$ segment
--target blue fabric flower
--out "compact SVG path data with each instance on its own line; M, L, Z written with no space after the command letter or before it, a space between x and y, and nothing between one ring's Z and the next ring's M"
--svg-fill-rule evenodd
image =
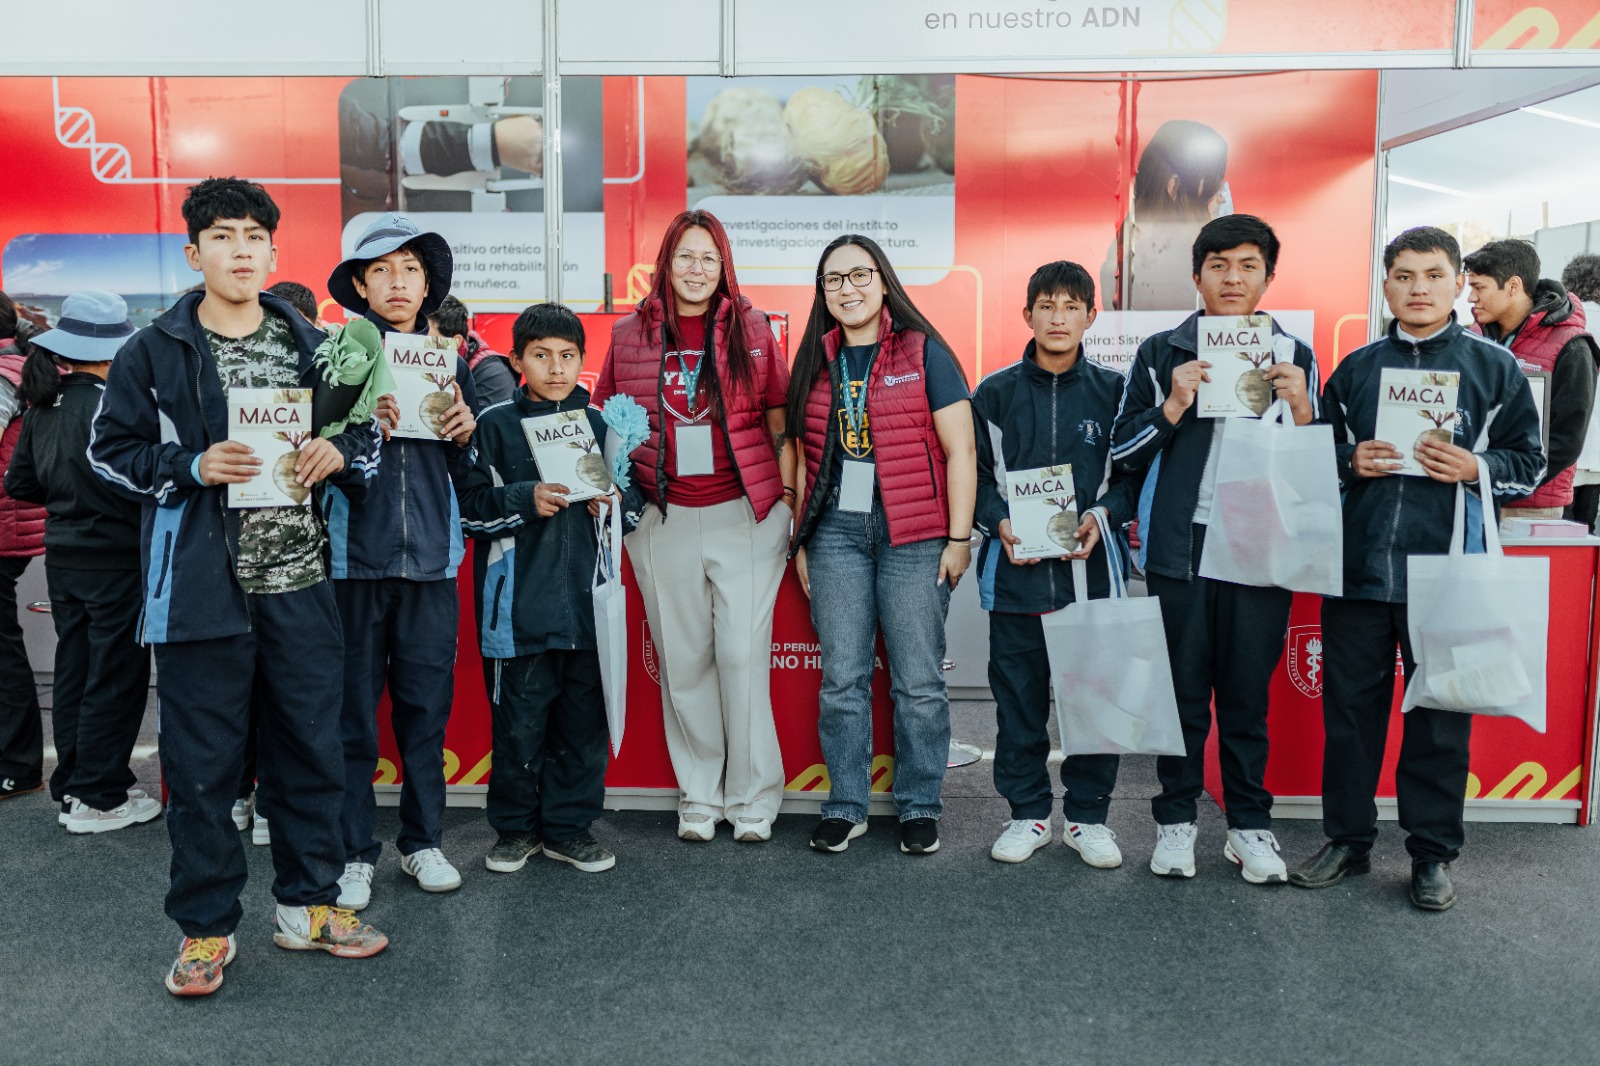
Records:
M631 485L629 471L632 465L630 455L649 436L649 425L647 413L632 396L618 393L610 397L602 407L602 419L617 438L618 444L612 460L612 477L620 489L627 490Z

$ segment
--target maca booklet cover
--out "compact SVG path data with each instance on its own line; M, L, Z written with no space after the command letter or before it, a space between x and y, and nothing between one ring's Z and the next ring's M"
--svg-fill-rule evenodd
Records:
M552 414L523 418L522 425L543 482L565 485L569 490L565 498L569 501L581 501L610 493L612 482L605 460L594 436L585 409L576 409Z
M1210 380L1200 382L1196 398L1196 415L1203 418L1251 417L1264 415L1272 400L1273 390L1264 373L1273 363L1272 317L1264 313L1238 316L1201 316L1198 321L1198 358L1211 364L1206 373Z
M228 390L228 439L248 446L262 462L261 472L248 483L230 483L227 487L228 507L233 508L251 508L304 506L311 490L295 481L295 467L300 446L312 439L312 389L292 389L234 388Z
M1425 469L1415 460L1414 451L1422 440L1431 438L1446 443L1453 443L1457 412L1457 398L1460 374L1455 372L1385 368L1381 370L1379 397L1375 428L1375 439L1389 443L1403 454L1402 464L1393 472L1417 476L1427 476Z
M429 440L443 440L444 414L455 402L452 386L455 380L456 351L452 341L411 334L390 333L384 336L384 353L395 379L395 396L400 408L400 422L392 431L393 436Z
M1015 559L1059 557L1076 550L1079 520L1071 465L1060 465L1032 469L1007 471L1008 503L1012 534L1021 539L1021 543L1012 547L1012 554Z

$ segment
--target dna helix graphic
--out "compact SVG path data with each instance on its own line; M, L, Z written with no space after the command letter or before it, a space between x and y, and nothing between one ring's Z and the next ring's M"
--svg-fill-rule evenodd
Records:
M52 86L55 134L59 143L66 148L89 152L91 170L96 179L104 183L123 183L132 180L132 168L130 152L122 144L111 142L99 142L96 138L94 117L88 110L77 106L62 106L60 99L59 79L52 77Z

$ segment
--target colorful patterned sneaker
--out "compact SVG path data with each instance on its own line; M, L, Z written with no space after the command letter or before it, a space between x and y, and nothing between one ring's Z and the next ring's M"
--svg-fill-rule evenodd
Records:
M438 848L422 850L402 857L401 862L402 871L417 880L420 887L429 892L447 892L460 888L462 881L459 873Z
M1014 819L1008 821L1003 832L991 847L990 856L993 860L1010 863L1020 863L1027 860L1039 849L1048 845L1053 837L1049 821L1044 819Z
M357 862L347 862L343 873L338 879L340 894L337 900L337 906L354 911L360 911L370 904L373 869L372 864Z
M323 950L342 958L366 958L383 951L389 943L386 935L361 922L351 910L331 906L292 907L278 904L273 942L278 946L290 950Z
M565 862L582 872L589 873L600 872L611 869L616 863L615 855L601 845L586 830L567 842L545 841L544 853L547 858Z
M30 783L11 778L2 778L0 782L0 800L8 799L40 791L45 786L41 778Z
M496 843L485 856L485 868L493 872L509 873L521 870L526 864L529 857L540 853L544 845L534 834L513 834L501 833Z
M1287 883L1287 872L1285 864L1278 854L1280 849L1273 833L1265 830L1237 830L1229 829L1224 854L1228 860L1240 866L1245 880L1253 884Z
M214 993L222 985L224 966L235 958L236 950L236 936L229 935L224 937L183 938L178 957L164 981L167 991L178 996L200 996Z
M1078 852L1085 863L1096 868L1114 868L1120 866L1123 860L1120 850L1115 841L1115 833L1103 824L1087 823L1077 823L1068 821L1063 836L1063 844Z

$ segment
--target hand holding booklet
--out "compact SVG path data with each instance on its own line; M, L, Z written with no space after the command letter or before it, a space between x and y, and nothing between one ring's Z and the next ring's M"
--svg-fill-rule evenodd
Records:
M391 332L384 335L384 353L394 379L394 393L400 409L400 421L391 434L396 437L430 440L443 440L444 414L456 403L454 393L456 354L453 342L421 335Z
M1390 444L1403 455L1391 472L1416 476L1428 476L1415 457L1416 447L1425 439L1434 439L1446 444L1453 443L1457 412L1457 397L1460 375L1456 372L1386 368L1381 370L1378 406L1374 433L1377 440Z
M1211 364L1196 393L1195 406L1197 416L1203 418L1259 417L1265 413L1274 398L1272 384L1265 376L1265 369L1275 362L1271 316L1264 313L1237 316L1201 316L1198 321L1198 359Z
M312 439L312 389L231 388L227 391L229 440L249 446L262 464L261 472L248 482L227 484L227 503L229 508L297 507L305 504L312 490L294 479L300 446Z
M612 489L611 473L594 435L585 410L581 408L524 418L522 426L543 482L562 485L568 489L565 498L570 502L577 502L608 494Z
M1012 535L1020 538L1021 543L1012 546L1012 557L1018 560L1061 557L1078 548L1077 532L1079 523L1072 469L1069 464L1023 470L1006 471L1008 507Z

